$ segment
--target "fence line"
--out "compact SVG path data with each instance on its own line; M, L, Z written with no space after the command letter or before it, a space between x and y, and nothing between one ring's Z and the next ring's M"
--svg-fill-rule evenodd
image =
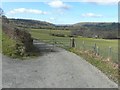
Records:
M113 50L113 47L110 46L106 47L102 47L96 44L96 42L93 42L93 44L89 45L83 40L82 42L79 42L74 39L70 38L72 39L63 39L65 40L58 39L54 39L50 40L52 39L47 39L41 40L41 41L52 44L53 45L65 48L70 48L71 47L79 49L84 51L87 50L93 51L95 54L100 56L104 58L111 58L114 62L118 62L118 53Z

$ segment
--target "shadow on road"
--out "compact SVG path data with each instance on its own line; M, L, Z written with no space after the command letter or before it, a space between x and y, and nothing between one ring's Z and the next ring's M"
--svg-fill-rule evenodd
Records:
M53 45L48 44L43 42L33 40L35 41L33 42L34 44L37 48L37 50L38 48L41 54L45 54L53 52L58 52L57 47L56 47Z

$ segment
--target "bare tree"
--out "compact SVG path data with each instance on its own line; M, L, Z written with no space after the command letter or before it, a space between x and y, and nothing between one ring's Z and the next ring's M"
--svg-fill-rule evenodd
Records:
M0 8L0 16L3 16L4 12L2 8Z

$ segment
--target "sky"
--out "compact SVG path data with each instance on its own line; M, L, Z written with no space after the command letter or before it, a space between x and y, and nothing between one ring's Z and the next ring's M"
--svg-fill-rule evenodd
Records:
M81 22L117 22L118 20L118 4L117 0L83 0L79 1L79 2L75 0L74 2L69 0L70 1L56 0L49 0L51 1L43 2L42 1L40 2L36 1L36 2L16 2L15 1L11 2L2 2L2 9L3 9L5 14L8 18L31 19L36 20L45 21L56 24L73 24Z

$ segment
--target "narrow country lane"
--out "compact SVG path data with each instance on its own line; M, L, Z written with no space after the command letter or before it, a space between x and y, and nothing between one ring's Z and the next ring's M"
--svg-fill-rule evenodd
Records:
M2 63L3 67L2 66L3 71L2 76L3 82L2 80L3 85L3 88L117 88L117 84L116 84L107 78L107 76L103 74L103 73L87 62L80 57L72 53L60 48L54 47L55 51L56 52L53 52L45 53L49 51L47 51L41 56L33 59L27 60L13 60L4 56L3 57ZM46 45L43 43L36 43L36 45L38 45L41 50L45 51L44 49L46 46L46 50L51 48L53 46Z

